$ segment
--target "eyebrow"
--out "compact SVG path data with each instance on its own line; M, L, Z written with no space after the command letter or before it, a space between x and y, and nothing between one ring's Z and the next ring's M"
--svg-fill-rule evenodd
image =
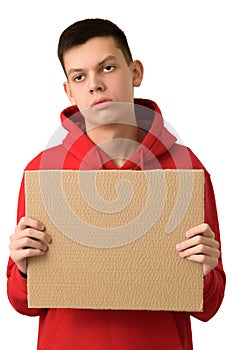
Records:
M117 60L116 56L110 55L109 55L106 57L101 61L97 64L97 67L99 67L103 65L112 60ZM77 73L82 72L86 69L80 68L71 68L70 70L69 68L68 75L70 75L74 73Z

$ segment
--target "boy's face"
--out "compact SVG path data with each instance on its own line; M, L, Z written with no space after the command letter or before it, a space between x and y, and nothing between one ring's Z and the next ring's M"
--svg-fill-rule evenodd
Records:
M64 83L64 89L73 105L77 105L80 111L90 109L94 111L101 110L109 107L114 102L124 102L133 103L134 95L134 87L140 85L143 77L143 67L140 61L136 61L132 62L128 65L122 52L117 46L115 40L111 37L97 37L89 40L83 44L69 49L64 55L64 63L68 81Z

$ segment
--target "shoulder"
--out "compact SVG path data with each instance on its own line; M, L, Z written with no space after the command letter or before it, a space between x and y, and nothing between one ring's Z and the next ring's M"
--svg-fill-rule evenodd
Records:
M207 171L204 165L200 160L189 147L176 143L171 147L169 151L175 163L177 168L192 169L202 169L206 171L207 173Z
M29 162L25 168L25 170L34 170L53 169L61 169L63 161L66 156L66 152L65 148L61 145L58 145L45 150L44 150L38 154Z

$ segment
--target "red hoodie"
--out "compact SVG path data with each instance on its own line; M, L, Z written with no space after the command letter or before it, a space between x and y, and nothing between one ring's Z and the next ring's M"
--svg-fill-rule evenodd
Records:
M41 309L27 308L27 279L20 274L16 265L10 258L8 265L8 296L11 303L18 312L30 316L40 316L38 343L38 350L153 350L157 349L162 350L189 350L193 349L190 319L191 315L203 321L208 321L218 310L224 297L225 281L225 275L220 257L218 265L204 279L204 299L203 312L189 313L183 312L92 310L68 309ZM129 160L125 162L121 169L133 169L137 170L156 169L205 169L205 189L204 218L216 235L216 240L220 241L219 228L214 195L209 174L201 163L189 148L176 143L176 139L165 127L159 108L153 101L141 99L135 99L138 127L148 132ZM42 152L29 163L25 170L54 169L90 170L95 169L116 169L116 167L103 151L88 138L85 132L85 123L83 117L76 107L72 106L64 110L61 114L62 125L68 132L62 144L50 148ZM18 206L18 220L25 214L24 180L23 178L20 191Z

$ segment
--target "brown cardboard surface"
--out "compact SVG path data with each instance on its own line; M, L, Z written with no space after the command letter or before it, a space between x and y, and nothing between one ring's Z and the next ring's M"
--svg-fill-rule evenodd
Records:
M28 259L28 303L30 307L148 310L202 311L203 301L203 278L201 265L179 257L174 245L185 239L185 232L190 228L203 222L204 182L203 170L178 170L112 171L105 170L93 171L42 170L42 171L25 171L26 214L45 223L47 232L52 238L48 253L44 256Z

